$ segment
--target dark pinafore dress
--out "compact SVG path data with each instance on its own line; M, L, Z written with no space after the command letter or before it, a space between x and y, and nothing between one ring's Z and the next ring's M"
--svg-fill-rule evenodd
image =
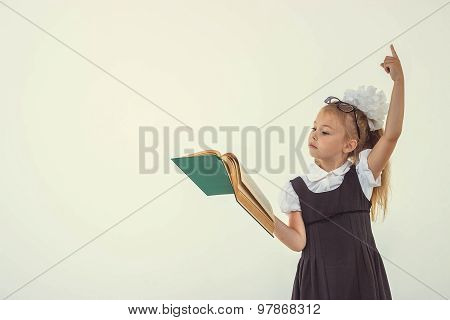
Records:
M352 164L349 171L347 171L341 184L338 188L327 192L315 193L310 190L300 176L290 181L299 198L302 211L302 217L305 224L307 242L298 264L292 291L291 300L312 299L344 299L348 300L363 299L392 299L387 276L382 259L377 249L371 228L370 213L371 203L364 194L357 175L355 164Z

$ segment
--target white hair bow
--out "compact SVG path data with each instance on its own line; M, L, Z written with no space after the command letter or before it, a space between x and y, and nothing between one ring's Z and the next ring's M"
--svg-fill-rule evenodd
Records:
M364 112L368 119L369 126L371 131L377 130L383 128L384 119L388 111L388 104L386 101L386 96L382 90L378 91L373 85L369 85L366 90L365 85L361 85L357 90L347 89L344 94L342 101L349 103L358 107L358 109Z

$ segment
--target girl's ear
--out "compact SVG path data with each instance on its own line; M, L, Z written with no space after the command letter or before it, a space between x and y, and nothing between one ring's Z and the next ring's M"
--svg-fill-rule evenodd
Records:
M347 141L347 142L344 146L343 152L345 153L349 153L356 149L358 143L357 140L353 139L351 139Z

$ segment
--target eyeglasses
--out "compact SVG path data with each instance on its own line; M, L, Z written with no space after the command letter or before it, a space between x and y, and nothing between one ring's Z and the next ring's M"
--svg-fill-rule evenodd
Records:
M330 104L336 104L337 108L344 112L348 113L353 111L358 135L358 139L360 139L360 130L358 124L356 111L357 107L351 104L342 101L336 97L332 96L330 96L324 100L325 103Z

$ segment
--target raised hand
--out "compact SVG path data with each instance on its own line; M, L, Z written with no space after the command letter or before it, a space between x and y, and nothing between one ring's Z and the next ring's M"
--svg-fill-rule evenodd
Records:
M398 56L392 44L390 46L392 54L392 56L386 56L383 63L379 64L388 74L390 74L392 80L395 81L399 80L403 80L403 72L401 64Z

